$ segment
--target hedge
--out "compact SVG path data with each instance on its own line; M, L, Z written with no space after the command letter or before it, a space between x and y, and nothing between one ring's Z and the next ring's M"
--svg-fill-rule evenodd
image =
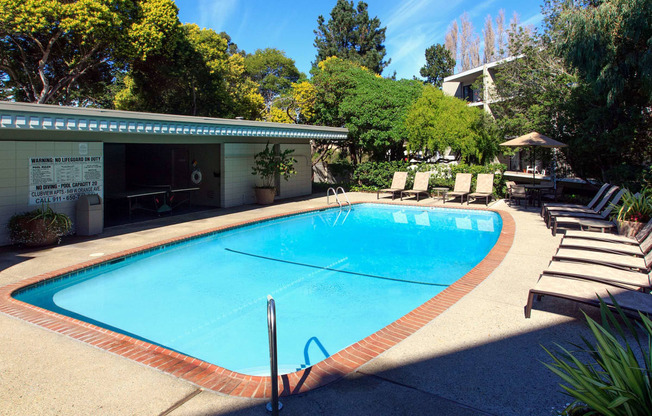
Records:
M481 173L494 173L494 197L503 197L506 193L504 174L507 165L501 164L479 165L453 164L434 164L423 163L415 165L402 161L394 161L392 162L366 162L358 165L352 175L351 191L373 191L390 187L394 173L398 171L408 171L407 190L412 187L415 173L428 171L432 173L429 184L430 188L437 187L447 187L453 190L456 173L471 173L473 177L471 191L475 189L477 175Z

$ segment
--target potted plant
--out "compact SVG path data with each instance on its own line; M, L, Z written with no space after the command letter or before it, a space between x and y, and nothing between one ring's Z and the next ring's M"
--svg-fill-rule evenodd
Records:
M619 234L630 237L634 237L640 230L652 217L652 196L649 190L644 190L638 194L632 194L629 190L624 193L620 201L614 208L612 219L616 222Z
M8 226L10 237L13 243L23 245L30 247L35 247L58 244L63 236L69 233L72 227L72 221L68 216L62 213L57 213L50 207L41 206L41 208L28 212L12 216L9 221Z
M294 149L287 149L283 152L275 153L273 145L271 148L268 142L265 149L254 156L255 165L252 168L252 174L260 177L262 184L255 187L256 198L257 204L272 204L276 193L275 180L277 174L287 181L291 175L295 174L294 164L296 160L290 156L294 151Z

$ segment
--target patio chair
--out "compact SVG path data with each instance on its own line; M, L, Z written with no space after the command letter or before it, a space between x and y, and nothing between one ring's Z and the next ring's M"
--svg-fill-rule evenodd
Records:
M588 263L581 263L558 261L552 261L547 268L543 272L544 275L558 276L566 276L580 279L597 281L634 290L649 292L652 287L652 277L649 273L619 269L608 266Z
M568 213L591 213L593 214L598 213L607 205L609 201L620 188L616 186L611 186L603 195L597 204L593 208L583 207L557 207L549 206L544 212L544 219L548 228L550 225L550 220L552 216L559 215L568 215Z
M618 192L609 205L599 213L579 212L564 212L554 213L550 212L550 217L548 225L552 228L552 234L554 237L560 224L563 224L567 226L572 224L576 225L580 225L583 220L590 219L602 220L605 225L613 223L607 220L607 218L626 190L623 189Z
M597 241L612 242L616 242L626 244L639 245L652 231L652 219L632 238L627 236L592 232L588 231L580 231L570 230L566 231L564 238L584 239Z
M614 298L623 311L636 314L640 311L648 315L652 313L652 295L603 283L569 277L563 277L542 275L537 283L529 292L525 310L525 317L530 318L535 295L539 299L543 296L551 296L561 298L594 306L600 306L600 298L609 306L614 307L610 294Z
M494 183L494 174L478 174L477 179L475 192L471 193L467 196L467 206L469 203L471 198L475 200L479 198L485 198L485 205L488 205L488 202L491 197L493 193Z
M520 200L527 201L528 196L526 188L522 185L517 185L515 184L508 188L508 202L511 207L512 205L512 200L515 200L520 205Z
M586 205L571 203L548 202L542 205L541 210L541 216L544 217L545 212L550 208L584 208L593 209L605 192L611 185L607 183L604 183L594 196L592 200Z
M649 272L650 265L652 265L652 252L645 253L643 257L638 257L627 255L571 248L565 248L561 247L553 257L553 260L596 264L608 266L615 268L644 272Z
M428 187L431 174L430 172L416 172L413 187L411 190L405 190L401 191L401 201L404 195L416 195L417 201L418 203L420 194L424 194L429 195Z
M576 238L568 238L564 237L561 242L559 247L588 250L609 253L630 255L633 256L642 257L652 249L652 234L650 234L638 245L629 244L621 242L610 242Z
M392 197L392 200L394 200L397 193L400 194L401 191L405 190L405 186L407 179L407 172L395 172L393 176L392 182L390 188L382 189L377 191L377 199L379 199L379 195L382 191L382 193L391 193Z
M470 193L472 174L468 173L457 173L453 191L446 191L443 199L443 203L446 203L448 196L453 196L453 200L458 197L460 197L461 204L463 203L464 197Z

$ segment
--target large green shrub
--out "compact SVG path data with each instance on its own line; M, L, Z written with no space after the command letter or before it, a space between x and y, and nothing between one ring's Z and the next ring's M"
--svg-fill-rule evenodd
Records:
M405 161L379 162L373 162L371 161L358 164L352 175L352 182L351 190L358 191L374 191L378 189L388 188L391 184L394 173L400 171L409 171L410 164Z
M617 313L613 313L602 300L600 305L603 323L599 324L585 314L590 329L595 341L592 342L583 337L583 345L575 345L572 351L558 345L560 352L554 353L546 350L553 360L552 364L544 364L567 384L560 385L567 394L577 400L569 406L575 414L619 416L638 416L649 415L652 408L652 350L652 321L646 316L639 312L640 321L635 326L618 306L616 300L612 297ZM587 364L582 360L589 356L591 362Z

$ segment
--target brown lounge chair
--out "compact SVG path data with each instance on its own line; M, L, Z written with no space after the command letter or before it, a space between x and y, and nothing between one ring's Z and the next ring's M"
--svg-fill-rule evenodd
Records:
M609 215L626 191L622 188L611 201L611 203L598 214L588 213L557 213L549 212L550 217L550 221L549 225L552 229L552 234L554 237L560 224L567 226L571 224L578 225L584 220L589 219L604 220L604 226L612 222L607 220Z
M593 208L579 207L571 207L567 208L559 207L549 207L544 214L544 220L549 228L550 227L552 218L558 216L573 216L576 214L585 214L598 215L606 207L610 200L619 189L617 186L613 186L605 192L601 200Z
M395 172L393 176L392 182L390 188L382 189L377 191L377 199L379 199L379 195L382 191L382 193L392 193L392 200L396 199L395 198L396 194L400 194L401 191L405 190L405 186L407 179L407 172Z
M645 238L652 232L652 219L632 238L627 236L586 231L580 231L570 230L565 233L564 238L572 238L608 242L614 242L635 245L640 245Z
M469 204L471 197L475 200L479 198L485 198L485 205L488 205L488 202L491 197L493 192L494 182L494 174L478 174L476 185L476 192L470 193L467 197L467 205Z
M645 291L649 292L652 287L652 282L650 273L644 273L614 268L609 266L586 263L565 262L559 261L552 261L546 270L543 271L543 275L572 277L579 279L596 281L633 290Z
M550 209L579 208L594 209L596 205L602 196L605 191L611 186L606 182L598 191L590 202L586 205L567 203L550 202L548 203L542 204L541 211L541 216L544 217L547 215L547 210Z
M428 186L431 173L429 172L416 172L413 187L411 190L405 190L401 191L401 201L404 195L416 195L417 201L419 201L420 194L424 194L429 195Z
M557 252L553 257L553 260L586 263L599 264L622 269L644 272L648 272L652 263L652 252L646 253L644 257L638 257L626 255L578 249L564 248L559 248Z
M453 191L446 191L444 194L443 203L446 203L447 196L453 196L453 200L458 197L460 197L461 204L463 203L464 197L470 193L472 174L468 173L457 173Z
M638 245L629 244L620 242L614 242L593 240L578 238L568 238L565 236L560 243L560 247L565 248L591 250L600 252L620 254L642 257L652 249L652 234L648 234L648 236Z
M530 318L535 295L539 299L543 296L552 296L599 307L599 301L600 297L609 307L614 305L609 295L613 296L618 304L624 311L636 314L640 311L646 314L652 314L652 295L610 285L600 282L596 282L568 277L561 277L542 275L534 287L530 289L525 310L525 317Z

